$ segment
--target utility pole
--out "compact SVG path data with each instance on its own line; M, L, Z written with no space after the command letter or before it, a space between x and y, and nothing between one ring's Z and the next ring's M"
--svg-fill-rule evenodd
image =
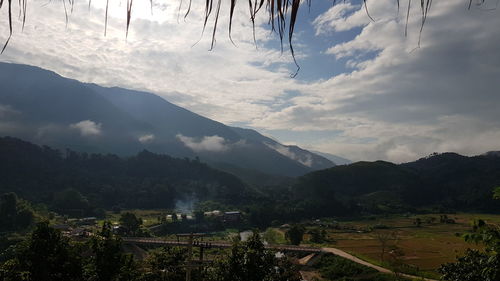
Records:
M203 236L206 234L200 233L192 233L188 234L176 234L178 241L180 237L188 237L187 245L188 249L188 255L185 266L186 268L186 276L185 281L191 281L193 268L198 268L203 267L205 262L203 259L204 252L204 248L210 248L212 243L200 243L200 241L195 241L195 237L200 237L201 241L203 241ZM193 260L193 247L200 247L200 255L198 261Z
M189 236L188 241L188 256L186 272L186 281L191 281L192 262L193 248L193 234L192 232Z

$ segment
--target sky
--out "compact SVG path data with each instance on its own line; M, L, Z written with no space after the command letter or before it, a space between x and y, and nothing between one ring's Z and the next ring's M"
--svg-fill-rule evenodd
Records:
M353 160L386 160L400 163L415 160L435 152L453 151L466 155L475 155L500 148L500 12L496 8L499 0L488 0L480 7L474 0L470 11L466 0L446 0L434 1L422 33L419 1L412 1L406 37L405 36L407 1L401 0L400 11L393 0L368 0L367 5L372 21L359 1L340 1L334 6L331 1L312 1L312 6L302 5L293 40L297 61L301 68L296 78L289 77L297 71L286 42L282 53L278 37L270 31L265 12L257 16L254 42L246 1L237 2L231 42L228 35L228 1L223 1L216 36L215 48L211 50L211 37L214 18L210 18L203 34L203 5L193 0L190 14L184 18L189 0L154 0L152 9L148 0L136 0L133 5L130 29L126 38L126 0L110 0L107 33L104 37L105 1L95 0L91 2L76 0L66 25L63 1L29 0L26 24L23 31L21 21L17 17L17 1L14 1L14 34L0 61L35 65L81 81L153 92L171 102L207 117L229 125L252 128L285 144L295 144L307 149L335 154ZM5 3L0 12L0 42L8 38L7 9Z

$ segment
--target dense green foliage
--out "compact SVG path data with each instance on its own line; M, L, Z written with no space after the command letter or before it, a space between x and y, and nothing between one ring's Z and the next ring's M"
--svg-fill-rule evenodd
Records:
M333 255L326 255L321 257L318 263L314 267L318 269L323 277L329 280L344 280L341 278L354 277L361 275L364 275L376 273L377 271L373 269L363 266L346 259Z
M494 199L500 200L500 187L496 187L494 190L494 196L493 194Z
M294 225L290 227L290 228L285 234L285 238L293 245L298 245L302 242L305 231L305 228L301 225Z
M241 243L235 243L228 256L218 259L215 263L213 267L208 269L208 280L213 281L301 281L300 276L289 261L285 258L277 258L273 252L265 249L258 233L255 231L248 241Z
M321 268L321 272L322 276L332 280L344 277L348 277L355 276L368 273L373 273L377 271L355 263L351 261L332 255L328 255L323 257L322 258L317 266Z
M131 255L126 255L122 253L122 248L121 239L113 235L111 231L111 224L107 222L103 226L101 232L97 235L92 236L88 244L90 248L90 254L83 266L84 272L83 276L84 280L109 281L119 280L120 281L131 281L136 280L139 274L135 269L135 263Z
M7 193L0 196L0 232L18 230L23 229L27 227L33 223L34 219L34 213L30 205L26 201L19 199L15 193Z
M3 264L0 270L0 276L6 281L54 281L81 280L83 270L81 267L81 259L78 247L70 244L68 239L64 238L59 231L49 227L47 223L40 223L28 239L16 246L14 257Z
M187 248L181 248L175 247L173 248L161 248L150 251L145 264L146 272L142 277L142 281L170 280L171 281L184 281L186 273L184 268L181 266L188 257L188 253ZM196 270L194 274L200 274Z
M303 219L337 216L354 216L366 214L413 212L423 210L442 212L457 210L499 211L500 207L491 199L491 187L500 185L500 157L493 155L466 157L450 153L435 155L410 163L398 165L386 162L360 162L311 173L296 179L295 183L260 187L251 189L235 176L213 169L197 160L179 159L144 151L133 157L123 158L113 155L77 153L69 150L64 153L45 146L41 147L13 138L0 138L0 192L14 192L35 203L44 203L52 210L75 217L103 215L103 209L138 208L173 208L178 200L194 199L198 201L198 209L203 211L240 209L244 213L246 226L263 228L274 223L298 222ZM217 226L208 221L200 230L204 231ZM191 229L180 224L186 232Z
M467 157L451 153L443 153L430 156L414 162L398 165L383 161L369 162L360 162L310 173L296 179L294 184L286 185L267 186L259 189L263 195L256 204L249 205L244 209L249 215L248 221L255 226L267 226L274 222L298 222L303 219L338 216L339 217L378 214L417 212L449 212L458 211L499 212L500 208L491 197L491 187L500 185L500 157L493 155L486 155Z
M110 223L105 223L101 232L94 235L85 244L72 242L67 238L62 236L61 232L50 227L46 221L38 224L36 228L28 239L15 246L13 257L0 266L0 277L6 281L83 281L129 281L138 280L139 273L131 256L123 253L121 239L112 235Z
M458 257L457 262L444 264L439 270L443 275L443 280L454 281L495 281L500 280L500 225L494 224L489 224L482 220L476 220L473 224L471 233L464 235L464 239L469 242L480 243L484 245L486 251L482 252L477 250L467 250L464 256ZM494 196L496 199L496 193L498 189L496 187Z
M313 243L323 243L329 241L327 233L325 229L313 228L308 231L308 233L310 236L310 237L309 241Z
M321 257L319 261L314 266L320 273L323 279L334 281L394 281L409 280L393 274L388 274L380 273L376 270L337 256L329 254Z
M178 281L185 280L188 252L186 248L163 248L152 250L144 262L135 261L130 254L123 254L121 239L113 235L109 223L104 224L101 231L84 242L72 242L67 238L63 237L59 231L49 227L47 223L40 223L27 240L17 245L11 258L0 265L0 280L9 281L153 281L161 280ZM219 256L214 263L206 266L204 270L193 269L193 280L222 281L299 281L300 277L294 266L290 263L286 257L276 257L275 253L265 248L258 234L254 234L247 242L236 242L230 252L226 255Z
M126 212L121 214L119 221L121 226L124 227L129 235L136 236L136 235L142 224L143 223L141 218L137 218L135 214L130 212Z
M493 257L483 252L468 249L464 256L458 257L457 262L444 264L439 270L443 275L443 280L456 281L491 281L500 280L500 261L497 256Z
M303 210L310 216L329 216L359 213L398 213L415 210L417 208L434 208L435 211L451 210L500 211L500 206L496 205L491 196L491 187L500 184L500 157L486 155L482 156L466 157L451 153L444 153L424 158L414 162L398 165L382 161L372 162L360 162L345 166L340 166L329 169L311 173L299 178L297 182L292 189L291 205L298 209L299 214Z
M13 138L0 138L0 192L15 192L22 197L33 202L45 203L60 213L75 215L96 215L96 208L111 208L117 206L127 208L172 208L177 200L187 197L192 197L202 200L212 199L233 204L242 203L248 196L248 190L242 182L234 176L211 168L196 160L173 158L144 151L133 157L123 158L113 155L79 153L67 150L64 155L59 151L45 146L41 147Z

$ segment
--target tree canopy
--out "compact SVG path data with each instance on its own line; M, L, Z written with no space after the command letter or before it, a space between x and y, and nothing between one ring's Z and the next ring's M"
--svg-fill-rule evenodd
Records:
M474 250L468 249L464 256L458 257L456 262L442 265L439 270L443 275L442 279L452 281L494 281L500 279L500 225L487 222L483 220L476 220L472 226L472 232L464 235L464 239L469 242L473 242L484 246L484 251ZM498 193L498 188L495 188L494 192ZM499 199L495 193L495 199Z

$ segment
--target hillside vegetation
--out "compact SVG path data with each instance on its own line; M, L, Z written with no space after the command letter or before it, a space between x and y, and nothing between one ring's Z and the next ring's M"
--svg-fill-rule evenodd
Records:
M291 190L296 201L310 200L330 210L324 210L326 215L335 213L339 208L355 210L359 212L400 212L420 208L426 208L437 211L450 210L476 211L491 212L499 210L499 206L493 201L491 192L492 188L500 184L500 157L489 154L471 157L462 156L454 153L443 153L420 159L414 162L397 165L392 163L380 161L372 162L358 162L350 165L333 167L329 169L313 172L299 178ZM331 202L337 202L338 206L332 206Z
M132 157L123 158L113 155L79 153L69 150L64 153L46 146L41 147L15 138L5 137L0 139L0 193L14 192L21 197L34 202L47 204L59 212L74 215L92 215L96 208L173 208L177 200L191 199L204 200L217 200L221 202L234 204L243 203L249 191L244 183L233 175L213 169L195 159L179 159L143 151Z

